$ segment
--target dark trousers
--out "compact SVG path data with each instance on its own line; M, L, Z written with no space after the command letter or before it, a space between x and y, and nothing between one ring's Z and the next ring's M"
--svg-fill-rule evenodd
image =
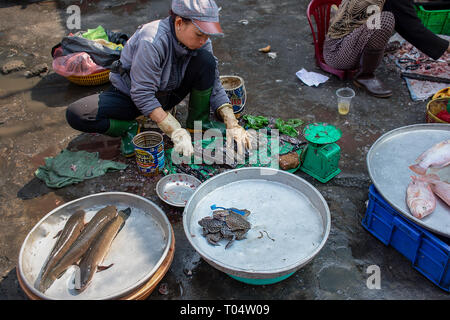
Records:
M66 111L66 117L67 121L71 127L82 132L97 133L105 133L109 128L109 119L114 119L131 121L142 114L129 96L121 92L112 85L108 90L96 95L89 96L81 99L69 105ZM186 69L184 77L179 87L172 91L164 92L160 91L156 93L156 97L161 104L164 110L170 110L182 101L193 88L197 90L205 90L214 86L216 63L214 56L206 50L199 49L196 56L192 56Z

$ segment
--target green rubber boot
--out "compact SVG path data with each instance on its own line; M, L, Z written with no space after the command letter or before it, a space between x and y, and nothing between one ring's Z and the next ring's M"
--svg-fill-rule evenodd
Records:
M139 125L136 120L130 121L121 120L113 119L109 119L110 123L110 128L103 134L113 137L122 137L121 141L120 150L123 156L130 157L134 156L134 146L132 142L133 139L137 133Z
M226 133L226 127L224 123L215 121L211 121L209 118L210 112L210 97L212 92L212 88L204 90L191 89L188 107L188 116L186 122L186 129L192 133L194 132L194 121L202 121L202 131L214 128L220 130L223 135L227 134Z

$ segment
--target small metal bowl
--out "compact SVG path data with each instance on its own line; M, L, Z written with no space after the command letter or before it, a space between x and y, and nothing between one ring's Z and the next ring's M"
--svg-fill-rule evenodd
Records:
M166 203L173 206L180 207L184 207L193 193L201 183L201 181L194 177L190 175L181 173L167 175L159 180L156 186L156 192L160 199Z

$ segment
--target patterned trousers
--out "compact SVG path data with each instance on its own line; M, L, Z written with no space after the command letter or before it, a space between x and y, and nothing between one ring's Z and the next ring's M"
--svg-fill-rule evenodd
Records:
M336 69L344 70L351 69L359 69L361 56L365 49L383 50L394 31L395 21L393 14L391 12L383 11L380 15L380 28L369 29L366 23L354 30L350 34L338 39L330 39L326 37L324 44L323 54L325 62L330 66Z

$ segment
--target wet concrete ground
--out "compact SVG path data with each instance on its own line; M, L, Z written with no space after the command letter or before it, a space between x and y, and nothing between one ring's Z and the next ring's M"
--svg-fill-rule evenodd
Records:
M280 1L254 0L218 1L221 10L221 24L227 36L213 41L214 51L220 62L221 75L239 75L244 79L248 97L246 113L285 118L301 118L307 123L328 122L342 129L344 135L338 143L342 149L340 164L342 173L324 185L299 170L296 174L314 185L326 199L331 212L331 231L326 245L312 261L286 280L273 285L255 286L242 283L213 268L200 258L185 237L182 224L182 210L167 205L158 198L154 190L158 178L144 178L137 173L134 161L118 155L117 148L104 151L105 157L131 164L127 169L60 189L50 189L33 175L45 157L54 156L65 148L76 149L95 140L104 141L102 136L86 135L72 129L65 121L65 110L68 104L84 96L104 90L109 86L79 87L51 71L50 49L68 33L66 8L73 3L81 7L81 29L94 28L99 25L131 35L139 24L166 16L169 6L169 0L85 1L67 1L3 1L0 5L0 61L23 60L26 69L0 77L0 299L28 299L18 284L16 269L20 247L27 234L42 217L59 205L90 194L107 191L125 191L144 196L159 205L167 214L175 232L176 246L174 261L162 282L168 285L167 295L155 290L148 298L157 300L176 299L448 299L448 295L415 270L407 259L390 247L386 247L361 226L370 183L365 161L366 154L375 140L384 133L401 126L425 122L425 102L412 102L404 82L391 64L383 64L377 72L396 93L389 99L376 99L355 88L356 96L350 113L344 117L337 113L334 92L340 87L353 85L333 77L318 88L305 86L296 77L295 72L303 68L316 72L311 33L306 17L307 1L284 0ZM379 266L381 273L381 289L367 288L368 268L371 264ZM23 72L42 62L50 66L50 72L39 77L25 78ZM275 60L257 50L270 44L278 56ZM179 112L185 114L185 105Z

